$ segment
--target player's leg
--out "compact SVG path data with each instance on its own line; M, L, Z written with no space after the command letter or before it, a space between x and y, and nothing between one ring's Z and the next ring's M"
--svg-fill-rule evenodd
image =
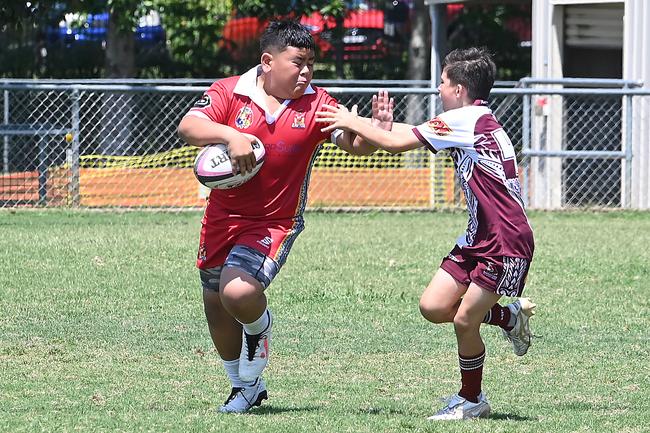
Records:
M424 318L433 323L451 323L457 311L462 297L465 293L467 289L467 285L463 284L453 277L446 269L439 268L427 287L421 296L419 306L420 312Z
M238 360L241 344L241 340L242 326L223 306L219 292L219 284L222 267L221 266L206 270L200 270L201 277L203 288L203 294L204 312L206 317L211 338L218 353L223 360Z
M239 375L242 380L251 381L259 377L268 364L271 340L272 316L267 307L267 299L264 291L278 272L280 267L274 260L249 246L237 244L231 251L227 258L222 272L220 288L221 300L226 310L241 324L244 331L240 347L239 366Z
M268 342L270 338L270 312L266 309L267 302L262 284L250 275L251 269L244 269L232 265L233 254L244 254L236 245L229 255L223 268L220 280L220 301L225 311L237 324L238 331L237 338L237 344L228 345L229 355L236 354L232 361L224 362L231 376L239 380L242 386L234 386L229 397L220 409L221 412L241 413L261 404L268 397L265 384L261 376L261 372L266 366L268 359ZM251 334L254 334L255 342L250 342ZM249 369L242 369L242 360ZM257 360L252 371L250 367Z
M455 247L442 262L440 268L422 295L420 301L420 310L423 317L434 323L451 323L460 304L460 299L466 290L470 280L479 278L484 287L492 287L499 281L504 269L503 259L483 258L480 263L464 256L460 248ZM513 342L516 354L520 355L525 353L525 337L528 322L527 318L534 314L533 309L535 305L525 298L504 307L495 302L483 319L483 323L501 327L507 339Z
M510 318L507 328L502 326L503 335L512 343L514 353L519 356L526 354L532 342L532 334L530 328L529 320L535 313L536 305L528 298L521 297L525 284L530 264L530 260L524 258L503 256L498 260L497 267L498 275L495 292L504 296L516 297L520 298L507 306Z
M243 324L251 323L260 318L267 309L267 299L264 293L264 288L260 282L250 275L248 271L239 267L226 264L224 267L221 275L220 284L221 301L226 310L238 321ZM249 254L249 252L242 249L239 253Z
M217 267L200 271L203 288L203 295L204 309L211 337L214 344L220 356L227 375L231 383L231 393L219 410L223 412L231 412L238 413L245 412L254 406L259 406L267 396L265 385L262 379L247 381L242 380L239 375L239 360L242 341L242 325L228 311L223 305L219 291L219 284L221 279L222 267Z
M481 323L486 314L499 299L500 295L480 287L476 283L471 283L468 288L453 320L458 346L458 352L461 375L461 388L459 392L451 397L446 406L428 419L435 420L464 419L489 416L490 407L481 389L483 364L485 357L485 348L479 332Z
M227 299L223 297L223 274L224 268L232 254L237 236L244 232L247 227L246 223L221 219L211 223L204 222L201 232L201 237L197 263L200 270L205 314L213 342L221 358L232 387L231 394L219 410L223 412L245 412L252 407L261 403L267 396L264 382L256 377L252 379L239 377L239 361L243 339L242 324L234 316L225 303Z
M421 296L419 307L422 316L433 323L452 323L460 304L460 300L467 289L465 285L459 282L443 269L439 269ZM494 304L486 314L482 322L487 324L501 327L507 333L514 328L520 311L529 315L530 302L526 297L504 307L498 303Z
M442 261L439 268L431 281L421 296L419 306L422 316L432 323L448 323L452 322L458 308L461 299L470 283L470 273L474 265L473 261L464 256L462 250L456 245L452 250Z
M244 334L242 341L239 372L241 379L252 380L261 374L269 360L273 320L272 315L267 307L267 300L264 291L271 283L285 261L296 238L303 228L302 218L251 223L237 238L235 246L229 254L224 265L224 271L222 275L222 301L227 310L243 325Z

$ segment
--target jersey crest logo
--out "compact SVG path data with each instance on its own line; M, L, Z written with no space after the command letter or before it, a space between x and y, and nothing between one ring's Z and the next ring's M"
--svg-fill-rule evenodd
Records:
M234 122L239 129L245 129L249 127L252 123L253 117L253 112L250 107L245 106L240 109Z
M491 262L488 262L485 269L482 272L485 276L494 281L498 280L498 274L496 270L494 268Z
M453 131L443 120L437 117L427 122L429 127L436 135L443 136L449 135Z
M291 127L294 128L301 129L305 129L305 113L303 112L297 112L294 117L293 122Z
M194 107L201 108L203 108L211 105L211 98L208 94L204 94L201 98L194 103Z

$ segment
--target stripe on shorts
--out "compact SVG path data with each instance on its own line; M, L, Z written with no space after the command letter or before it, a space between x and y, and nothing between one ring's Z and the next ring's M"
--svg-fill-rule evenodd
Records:
M503 256L503 268L500 279L497 284L496 293L501 295L513 297L520 296L523 287L524 279L527 273L530 261L524 258L512 257Z

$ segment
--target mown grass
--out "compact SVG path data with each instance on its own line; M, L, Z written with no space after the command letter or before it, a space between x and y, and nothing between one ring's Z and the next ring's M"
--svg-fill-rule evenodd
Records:
M495 413L491 419L460 423L433 424L425 420L439 405L437 398L457 391L459 376L452 326L429 325L417 312L418 297L457 235L465 229L463 213L347 214L306 214L307 228L296 243L289 260L268 291L275 318L273 359L265 375L271 400L248 416L219 415L214 409L228 396L228 385L206 330L194 261L200 225L200 214L56 212L26 212L0 213L0 431L183 432L550 432L646 432L650 423L650 367L650 288L650 213L533 213L531 217L536 233L536 255L525 292L540 305L531 325L537 337L528 355L517 359L492 327L483 328L488 349L484 385Z

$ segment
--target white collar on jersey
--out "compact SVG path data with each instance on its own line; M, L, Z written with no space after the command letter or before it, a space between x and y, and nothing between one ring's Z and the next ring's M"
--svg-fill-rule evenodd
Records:
M265 119L268 124L273 124L287 105L293 100L289 99L285 99L281 106L273 114L269 113L265 100L264 95L262 95L257 87L257 78L262 72L261 65L252 68L240 77L233 91L233 93L249 97L251 100L264 110L265 114ZM310 83L304 93L305 94L313 94L315 92Z

